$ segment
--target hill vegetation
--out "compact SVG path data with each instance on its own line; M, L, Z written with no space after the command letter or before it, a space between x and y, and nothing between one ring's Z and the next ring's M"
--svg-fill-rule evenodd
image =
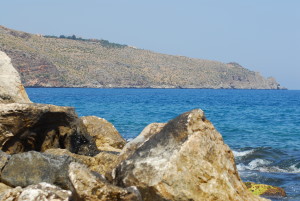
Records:
M103 40L77 38L75 35L71 36L45 36L17 31L0 26L0 50L6 52L12 59L13 64L19 72L25 86L30 87L102 87L109 88L114 87L137 88L226 88L253 89L281 89L280 85L276 82L274 78L264 78L259 73L251 71L243 67L236 63L230 63L226 64L221 62L190 58L182 56L175 56L157 53L151 51L138 49L125 45L118 44Z

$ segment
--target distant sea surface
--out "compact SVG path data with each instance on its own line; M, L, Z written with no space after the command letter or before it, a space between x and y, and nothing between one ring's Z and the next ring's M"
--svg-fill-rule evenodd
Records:
M149 124L155 122L165 122L185 112L198 108L204 110L206 116L214 125L234 152L238 169L243 180L283 187L289 196L283 199L272 198L272 200L300 201L300 90L221 90L199 89L97 89L75 88L27 88L28 95L33 102L75 107L79 116L95 115L106 119L111 122L126 139L134 138Z

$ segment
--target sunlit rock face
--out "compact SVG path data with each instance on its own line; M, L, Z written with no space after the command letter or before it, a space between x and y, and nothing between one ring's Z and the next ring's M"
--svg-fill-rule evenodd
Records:
M95 175L90 171L83 165L78 163L71 163L69 169L69 177L79 198L79 200L112 201L142 201L140 197L139 192L133 187L127 188L123 188L112 185L102 178Z
M97 148L102 151L107 151L120 152L126 143L126 140L122 137L114 126L113 124L102 118L94 116L85 116L80 118L85 126L89 134L89 135L93 137L96 143Z
M26 92L21 82L20 76L16 70L13 66L11 62L11 60L4 52L0 51L0 103L15 103L13 102L22 103L30 103L30 101Z
M147 201L156 200L211 200L258 201L263 199L248 192L245 186L242 182L237 171L233 154L229 147L224 143L222 137L210 122L206 118L202 110L197 109L183 114L170 121L162 128L160 132L152 136L114 170L112 176L116 184L124 187L129 186L137 186L141 193L143 200Z

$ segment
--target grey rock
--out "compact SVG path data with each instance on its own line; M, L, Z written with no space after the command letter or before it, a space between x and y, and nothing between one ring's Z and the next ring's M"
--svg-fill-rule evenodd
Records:
M12 155L7 164L2 171L1 177L1 181L6 184L13 187L18 186L25 187L29 185L36 184L44 182L57 185L64 189L72 189L72 185L69 180L68 176L69 164L75 160L68 156L56 156L33 151Z

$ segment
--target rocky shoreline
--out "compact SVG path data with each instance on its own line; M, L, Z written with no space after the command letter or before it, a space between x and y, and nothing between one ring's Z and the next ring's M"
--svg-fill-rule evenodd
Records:
M11 73L7 79L0 79L0 143L0 200L101 200L152 201L175 200L218 200L251 201L268 200L261 197L262 191L252 193L257 187L252 184L244 184L240 177L235 164L233 153L223 140L221 135L207 118L202 110L196 109L182 114L166 123L154 123L149 125L132 141L126 142L111 123L101 118L93 116L79 118L73 108L42 104L31 103L17 74ZM0 52L0 75L13 67L5 53ZM284 190L264 186L264 195L284 196ZM8 88L7 85L16 87Z

